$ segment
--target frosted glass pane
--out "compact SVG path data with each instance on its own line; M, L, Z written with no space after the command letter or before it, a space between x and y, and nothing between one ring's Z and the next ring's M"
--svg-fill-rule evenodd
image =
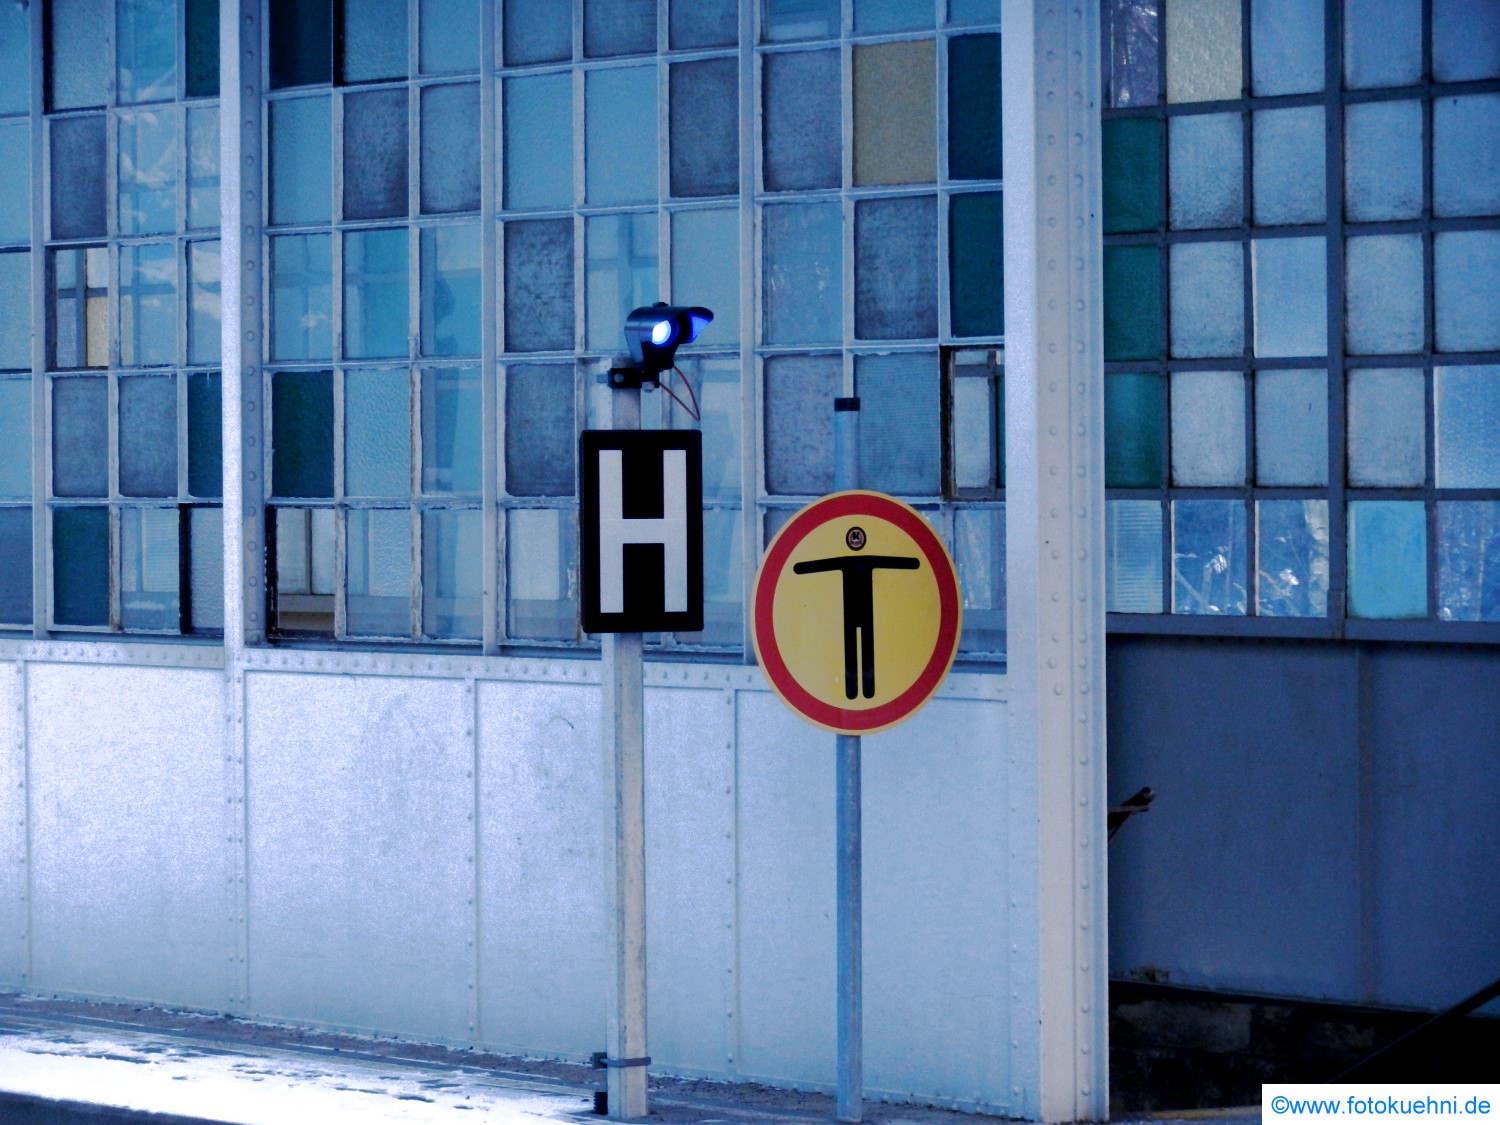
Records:
M122 115L119 119L118 171L118 209L120 234L140 234L171 232L176 228L175 208L177 189L177 116L170 108L157 111Z
M1109 612L1162 613L1162 582L1163 523L1161 504L1153 500L1109 500L1106 505L1106 607Z
M657 39L656 20L657 0L583 0L584 18L584 53L591 57L625 54L650 53L656 51Z
M1361 369L1348 372L1347 407L1349 483L1357 487L1420 486L1425 480L1425 382L1421 369Z
M1500 621L1500 501L1477 502L1438 502L1437 507L1438 560L1438 616L1441 620Z
M739 338L739 213L736 209L679 211L672 215L672 259L671 290L677 303L707 307L715 313L715 319L698 338L697 343L707 346L737 346Z
M1326 207L1324 109L1318 106L1260 111L1253 115L1254 185L1254 215L1256 224L1267 225L1315 222L1324 220Z
M933 196L858 201L855 206L855 335L862 339L910 339L937 336L937 199Z
M1348 506L1349 615L1357 618L1419 618L1427 616L1427 581L1426 510L1420 501L1352 501Z
M0 124L0 245L28 245L30 240L30 131L28 122L23 121Z
M1500 488L1500 365L1435 368L1434 378L1436 481L1438 488Z
M109 492L109 410L107 381L101 375L76 378L52 379L51 391L52 493L61 497L104 497Z
M859 436L861 486L897 494L934 495L941 489L941 414L939 361L935 352L856 356L855 374L856 393L861 401Z
M409 636L411 631L411 610L412 520L409 510L354 509L348 512L346 533L347 569L346 611L347 632L358 635Z
M29 370L31 366L31 299L30 252L0 254L0 370Z
M220 224L219 114L216 106L191 107L187 110L188 136L187 167L188 190L187 219L189 228L217 228Z
M509 222L504 225L504 253L505 349L512 352L569 349L574 346L573 225L569 219Z
M222 263L219 240L188 243L188 276L190 305L188 315L188 362L195 364L217 364L221 357L221 275Z
M177 267L174 243L143 243L122 246L119 253L120 273L120 361L126 365L164 365L176 362L178 309L177 294Z
M222 630L224 626L223 591L223 514L220 508L192 508L189 517L190 594L188 627L192 632Z
M422 513L422 547L423 633L429 636L449 638L479 638L481 631L483 520L479 510L437 510Z
M1241 355L1244 349L1244 305L1243 244L1239 242L1176 243L1170 249L1171 338L1172 354L1178 358Z
M346 495L359 497L408 497L411 492L411 392L409 373L404 369L355 370L344 373L344 466Z
M406 0L343 0L342 12L341 77L343 82L352 83L406 77L408 70L408 28Z
M504 62L509 66L568 59L572 54L572 0L504 0L503 10Z
M571 206L573 195L572 75L565 73L505 79L504 83L504 180L505 206L514 209L534 209Z
M840 26L840 0L764 0L762 33L766 41L772 42L837 36Z
M122 495L141 497L168 497L177 495L178 460L177 455L177 388L175 376L122 377L118 383L119 490Z
M27 500L31 498L31 437L32 419L31 382L29 378L0 379L0 500Z
M271 223L308 223L328 220L331 216L331 153L332 147L329 98L319 97L270 102Z
M481 348L481 306L480 281L482 248L480 227L476 222L423 229L421 233L421 329L423 354L433 356L477 355Z
M1423 348L1425 325L1423 310L1423 241L1418 233L1351 238L1346 242L1347 351L1354 355L1418 352Z
M735 194L739 187L738 61L732 57L674 64L669 73L670 186L673 197L691 197Z
M1435 99L1433 106L1433 212L1439 216L1490 215L1500 213L1500 94L1491 94ZM1500 26L1500 11L1496 11L1492 22Z
M274 360L318 359L330 357L332 349L331 299L332 277L330 235L282 235L271 239L271 353Z
M1435 80L1444 82L1472 80L1500 77L1500 23L1492 0L1433 0L1433 70Z
M948 0L948 25L971 25L987 23L998 23L1000 19L1000 0Z
M1214 228L1240 225L1244 216L1242 121L1240 114L1210 114L1173 117L1169 119L1170 218L1173 226L1179 228Z
M763 402L764 406L765 486L769 494L818 495L833 490L833 400L842 394L842 363L838 356L796 356L769 357L765 362Z
M842 213L838 203L766 205L762 212L764 260L764 334L766 343L816 343L841 339Z
M658 301L660 288L656 213L596 216L586 221L586 303L588 347L601 351L617 350L622 346L624 320L632 309Z
M1003 504L994 507L955 510L953 514L953 554L963 599L961 649L965 652L1004 652L1006 636L1005 557L1005 517Z
M122 508L120 514L121 558L120 591L121 624L126 630L176 631L180 628L179 585L180 562L178 546L179 530L178 513L175 508Z
M738 0L673 0L670 4L669 27L669 44L674 49L684 49L735 45L738 35Z
M428 214L479 210L480 200L479 89L476 83L427 87L421 92L421 157L420 202L422 212Z
M1408 85L1421 79L1422 0L1344 0L1344 65L1347 85L1354 88Z
M108 76L106 43L110 22L110 5L103 0L52 0L46 6L49 28L47 53L49 108L55 110L105 105Z
M1247 524L1245 504L1238 500L1183 500L1172 503L1173 533L1173 612L1178 614L1243 615L1247 612Z
M1104 340L1106 360L1157 359L1162 355L1165 346L1161 286L1161 250L1154 246L1107 246L1103 253Z
M1322 499L1263 501L1257 503L1257 614L1270 617L1326 617L1329 580L1329 535L1328 502Z
M420 0L419 66L423 74L449 73L476 70L479 65L480 21L478 0Z
M50 165L53 184L68 184L68 190L51 192L51 236L56 239L104 236L107 224L107 171L105 119L102 115L53 119L50 123Z
M1324 84L1324 14L1322 6L1299 0L1256 0L1252 7L1251 56L1252 92L1257 95L1276 95L1321 91Z
M854 184L862 186L932 182L936 177L935 47L932 39L854 47Z
M116 0L116 53L118 99L122 104L169 100L176 96L177 0Z
M1160 53L1159 6L1154 0L1109 0L1103 7L1102 19L1105 25L1105 100L1110 107L1157 105L1160 101L1159 64ZM958 13L950 8L955 20ZM955 7L960 1L951 0Z
M586 198L591 205L654 201L658 195L656 150L657 146L657 67L646 66L589 71L585 77L586 127ZM621 159L621 154L652 154L647 158Z
M578 580L576 572L576 519L571 511L517 509L507 513L508 595L507 633L514 638L572 641L578 637L577 612L574 598Z
M1167 98L1173 102L1203 101L1236 98L1242 95L1241 10L1239 0L1196 0L1192 3L1167 5Z
M767 191L839 187L841 175L841 111L840 62L837 50L766 54L762 59L764 157L763 174Z
M349 94L343 102L343 216L347 219L405 216L409 210L409 179L408 92L404 87Z
M14 6L9 9L0 9L0 114L23 114L28 111L30 100L30 57L29 9ZM29 622L29 592L26 598Z
M1323 237L1255 240L1251 242L1256 354L1263 357L1320 356L1327 352L1326 241Z
M574 493L576 429L574 418L574 368L571 364L510 364L505 376L505 490L511 496L568 496Z
M1256 481L1263 486L1322 486L1328 482L1327 376L1325 370L1261 370L1255 375L1256 415Z
M343 328L344 354L351 358L369 358L407 355L409 351L408 308L408 234L405 228L392 230L349 231L344 238L344 291Z
M861 33L876 33L931 28L933 24L933 5L925 3L912 3L908 0L853 0L855 31Z
M741 414L740 363L737 357L679 359L679 367L695 388L700 407L701 421L694 423L680 406L663 397L663 406L671 429L698 428L703 434L703 492L706 499L735 502L740 499L740 418ZM675 392L685 398L678 384Z
M1436 345L1439 351L1474 351L1500 348L1500 302L1495 299L1496 278L1500 278L1500 230L1441 232L1435 236L1435 282L1434 286Z
M1236 371L1172 372L1171 379L1171 455L1173 483L1179 486L1244 485L1246 477L1246 411L1245 377Z
M430 494L475 494L481 490L482 431L481 420L481 390L477 367L426 370L422 374L422 490Z
M1418 217L1421 213L1423 196L1422 144L1423 126L1421 101L1406 100L1349 105L1345 111L1345 201L1347 218L1360 222Z

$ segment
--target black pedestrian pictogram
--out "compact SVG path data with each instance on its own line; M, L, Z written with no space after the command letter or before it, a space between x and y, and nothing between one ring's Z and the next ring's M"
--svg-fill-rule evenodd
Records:
M873 573L876 569L917 570L921 564L917 557L872 555L868 556L849 556L805 561L794 564L793 571L798 575L837 571L842 575L845 664L845 696L851 700L857 697L856 678L865 699L874 698L875 692ZM846 544L856 552L867 544L863 528L852 527L845 536Z

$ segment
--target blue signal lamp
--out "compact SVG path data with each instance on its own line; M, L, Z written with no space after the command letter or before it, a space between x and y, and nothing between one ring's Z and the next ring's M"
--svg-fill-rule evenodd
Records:
M705 307L672 306L659 302L654 305L635 308L625 320L624 332L632 366L611 368L608 378L609 385L618 388L640 387L644 384L658 384L660 374L673 366L677 348L696 339L714 318L713 312Z

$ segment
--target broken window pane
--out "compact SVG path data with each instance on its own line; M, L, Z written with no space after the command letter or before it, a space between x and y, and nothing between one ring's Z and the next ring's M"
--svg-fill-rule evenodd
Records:
M52 379L51 391L52 491L55 496L78 497L106 497L109 493L109 455L108 384L103 376Z
M281 633L330 635L334 632L335 534L335 513L330 509L279 508L274 510L276 628Z
M174 375L120 378L118 382L118 402L119 490L122 495L140 497L168 497L177 495L177 387Z
M181 626L179 598L180 555L179 550L179 514L176 508L141 508L127 507L120 510L121 560L120 585L121 624L126 630L178 631Z
M53 309L52 366L59 368L103 367L108 365L107 323L109 294L108 253L103 246L53 251Z

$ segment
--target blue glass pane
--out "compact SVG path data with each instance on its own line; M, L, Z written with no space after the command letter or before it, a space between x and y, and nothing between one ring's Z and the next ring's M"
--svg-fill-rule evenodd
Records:
M655 0L583 0L584 32L584 52L589 57L654 52L657 44L656 27L657 5Z
M569 218L513 222L504 223L504 275L505 349L512 352L570 349L574 346L574 304L573 223Z
M740 499L740 443L741 416L740 363L738 358L705 358L679 359L679 367L696 390L701 418L695 423L679 405L666 400L668 420L672 428L698 428L703 434L703 489L705 498L736 502ZM680 385L676 392L683 398Z
M18 5L0 6L0 114L24 114L29 110L31 89L30 78L30 58L29 9Z
M294 497L332 497L334 493L334 400L331 371L279 372L272 377L272 486L274 495Z
M1242 118L1238 113L1180 116L1169 119L1170 219L1175 228L1214 228L1240 225L1244 216Z
M28 370L31 366L31 253L23 252L0 254L0 370Z
M1111 107L1154 105L1160 102L1160 8L1157 0L1108 0L1101 5L1104 30L1104 55L1103 66L1106 103ZM950 0L950 20L957 22L961 15L975 14L975 9L987 9L999 20L999 0Z
M122 103L133 103L169 100L176 96L177 0L116 0L116 51L118 100Z
M1328 502L1322 499L1262 501L1257 503L1257 613L1262 616L1326 617L1329 579L1329 541Z
M349 83L407 77L408 68L407 0L343 0L342 38L340 63L342 82Z
M737 346L739 338L739 212L735 209L678 211L672 215L672 294L678 303L709 307L715 314L715 319L695 342L707 346Z
M411 633L412 567L412 518L409 510L355 509L347 513L347 568L346 617L349 634L407 637Z
M1423 288L1424 268L1422 237L1416 233L1349 238L1346 244L1346 345L1349 353L1358 355L1420 352L1424 346L1425 330Z
M1420 501L1352 501L1348 506L1349 611L1351 616L1365 618L1419 618L1427 616L1427 544L1425 507Z
M270 157L270 210L272 223L305 223L325 221L331 217L331 181L332 141L329 100L326 96L274 101L269 105Z
M181 625L179 595L180 565L178 509L173 508L123 508L120 513L120 586L121 624L126 630L178 631Z
M855 211L855 336L864 339L912 339L937 336L937 200L934 195L857 201Z
M933 5L926 3L912 3L908 0L854 0L854 29L860 33L879 33L932 28L934 14Z
M1437 506L1438 560L1438 617L1443 620L1500 621L1500 502L1492 501L1439 502Z
M271 355L276 360L320 359L330 357L332 349L331 297L332 277L330 236L326 234L281 236L271 239Z
M577 427L574 420L574 366L570 364L509 364L505 377L505 489L510 496L564 496L573 494L577 436Z
M165 365L176 362L178 309L177 292L177 265L174 243L163 242L127 245L120 248L120 361L126 365Z
M168 497L177 495L177 388L175 376L164 375L121 378L118 382L119 491L122 495L142 497Z
M32 389L30 377L0 379L0 500L29 500L32 494L31 471Z
M1161 613L1163 609L1163 525L1161 504L1155 500L1109 500L1106 505L1106 607L1108 612Z
M506 519L508 632L511 637L570 641L577 639L577 611L574 595L578 583L577 569L576 522L569 513L553 509L512 509Z
M421 93L421 163L420 206L424 214L479 210L481 190L479 130L480 118L478 84L466 83L427 87Z
M703 516L704 558L704 629L698 632L677 634L676 640L682 644L738 648L742 639L741 606L743 583L742 519L739 510L714 508L705 510Z
M478 224L466 224L423 229L421 236L422 268L421 314L423 354L433 356L478 355L481 344L481 312L480 279L481 238Z
M108 197L105 118L102 114L89 116L56 118L50 122L50 165L53 184L68 184L68 190L51 192L51 236L55 239L98 237L106 234Z
M961 647L962 652L1004 652L1006 615L1005 564L1005 513L1003 504L992 507L955 510L953 514L953 555L963 599Z
M188 327L188 362L195 364L217 364L221 357L221 257L219 240L189 243L188 263L189 300Z
M1243 250L1241 242L1176 243L1170 249L1171 352L1174 357L1185 358L1242 355L1244 348Z
M446 638L478 638L481 634L483 519L479 510L436 510L422 513L422 551L423 631L425 635Z
M840 0L764 0L762 33L767 42L833 37L838 35L840 26Z
M344 386L344 455L345 491L349 496L370 497L408 497L411 492L411 392L409 373L403 369L357 370L346 372Z
M188 132L187 173L188 187L187 220L188 228L216 228L220 225L219 116L217 106L190 107L187 112ZM323 193L324 200L328 194L326 189Z
M572 0L504 0L503 10L504 62L509 66L568 59L572 54Z
M1255 223L1264 225L1322 222L1326 210L1325 155L1326 142L1323 107L1312 106L1260 111L1253 115L1253 186Z
M424 370L422 377L422 489L428 493L479 493L481 486L481 431L480 383L477 368Z
M735 45L738 34L738 0L671 0L669 20L669 41L672 49L685 49Z
M1432 0L1433 75L1436 80L1444 82L1500 78L1500 23L1492 0Z
M1171 374L1171 458L1173 484L1193 486L1227 486L1244 484L1246 476L1245 379L1240 371L1178 371Z
M1409 85L1420 80L1422 71L1422 0L1344 0L1344 66L1347 85L1354 88Z
M1425 380L1421 369L1363 369L1348 372L1347 413L1349 483L1356 486L1421 486L1426 475L1425 405Z
M572 76L564 73L505 79L504 84L504 187L505 207L513 209L539 209L571 206L573 194Z
M586 222L586 310L588 347L603 351L617 350L621 346L624 320L632 309L658 301L660 287L656 216L653 212L593 217Z
M718 58L672 65L669 75L670 190L674 197L693 197L734 194L739 190L738 61L732 58Z
M1436 481L1439 488L1500 488L1500 366L1437 367L1434 374Z
M1462 97L1437 98L1433 104L1433 210L1437 216L1471 216L1500 214L1500 119L1500 92ZM1500 25L1500 12L1496 12L1492 22Z
M53 378L51 391L52 491L55 496L76 497L103 497L108 495L109 411L107 380L100 375L74 378Z
M27 120L0 124L0 245L30 245L30 129Z
M408 320L408 235L405 229L348 232L344 238L344 352L351 358L370 358L407 355L409 347Z
M841 113L840 58L836 50L767 53L762 60L763 135L764 151L763 175L767 191L839 187L841 172Z
M1421 215L1423 191L1422 145L1423 135L1422 102L1413 100L1348 105L1345 111L1345 201L1347 218L1358 221L1412 218Z
M1326 370L1261 370L1255 374L1256 450L1256 480L1260 485L1283 486L1321 486L1328 482L1328 403Z
M762 213L764 255L764 322L766 343L814 343L839 340L842 336L842 268L842 213L838 203L766 205Z
M657 151L657 70L655 65L590 71L585 79L586 123L586 198L591 205L655 201L658 194ZM622 158L622 154L650 154L647 158Z
M1256 354L1263 357L1320 356L1327 354L1326 240L1322 237L1252 240L1252 257Z
M891 355L869 355L856 357L856 392L861 401L859 434L861 486L887 492L912 495L935 495L941 488L941 415L939 365L936 353L922 352Z
M771 356L765 360L763 403L764 408L765 488L771 494L816 495L833 490L833 399L842 394L842 363L838 356L816 355Z
M108 58L106 42L110 26L110 5L104 0L51 0L45 5L48 21L47 52L49 108L55 110L100 106L105 105L109 71L103 60ZM26 36L24 25L18 29Z
M220 12L217 0L186 0L184 7L184 45L185 67L184 91L187 97L217 97L220 89Z
M1434 290L1436 346L1441 351L1476 351L1500 348L1500 301L1495 300L1495 279L1500 276L1500 230L1439 232L1434 239Z
M1320 91L1324 84L1324 13L1321 6L1298 0L1255 0L1252 9L1251 36L1251 64L1252 92L1257 95L1293 94Z
M479 65L480 24L478 0L420 0L419 21L419 63L422 74L448 73L477 70Z
M1182 500L1173 502L1173 612L1177 614L1244 615L1247 611L1247 537L1245 504L1237 500Z
M8 564L0 570L0 624L29 625L32 621L32 512L29 506L15 507L0 507L0 558L8 559Z
M351 94L344 98L343 145L343 215L347 219L405 216L409 210L409 177L408 92L404 86Z

